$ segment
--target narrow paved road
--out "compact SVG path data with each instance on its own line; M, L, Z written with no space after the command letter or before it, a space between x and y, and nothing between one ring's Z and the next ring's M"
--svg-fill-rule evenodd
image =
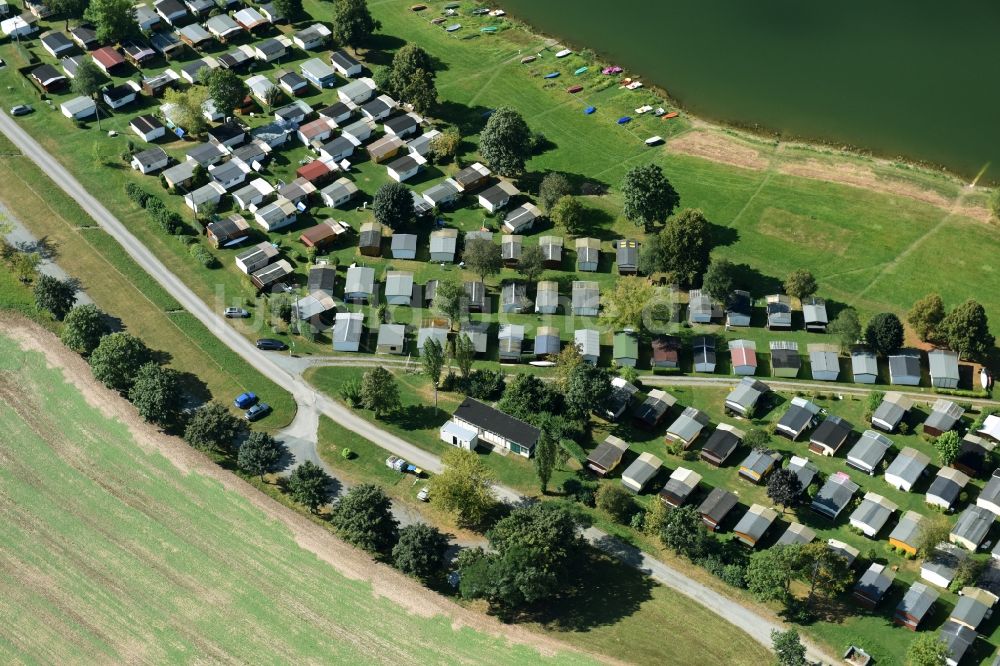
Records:
M379 428L328 397L318 393L304 380L276 363L273 355L261 351L227 324L223 316L211 309L152 253L104 206L95 198L46 150L4 112L0 110L0 129L24 155L33 161L90 216L123 247L133 260L149 274L222 342L292 395L300 409L321 413L390 452L434 473L444 469L439 458ZM601 530L591 529L586 536L592 543L646 572L658 581L705 605L767 647L771 647L770 629L782 628L776 623L692 580L679 571L642 553L632 550ZM518 502L523 498L513 489L497 486L494 491L503 501ZM835 660L814 646L807 644L809 659L833 664ZM311 423L312 415L297 415L303 422Z

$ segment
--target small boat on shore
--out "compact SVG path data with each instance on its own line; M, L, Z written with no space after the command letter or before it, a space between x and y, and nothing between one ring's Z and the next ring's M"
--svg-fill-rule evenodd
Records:
M557 58L563 58L568 56L572 54L572 50L568 49L563 49L556 53L555 56Z
M643 85L641 81L634 81L624 86L628 89L631 90L635 90L643 87Z
M480 29L480 32L485 33L494 33L498 31L498 28L494 26L488 26Z
M631 122L632 118L628 116L622 116L624 117L620 117L617 121L617 124L622 125L626 124L630 122Z
M446 28L446 32L450 32L448 33L454 32L458 30L462 27L461 24L456 24L451 25Z
M446 18L442 17L436 17L438 18L434 18L431 22L436 25L440 25L444 23Z
M427 6L424 4L416 4L410 7L411 11L418 12L422 11L427 9Z
M679 113L675 111L666 114L662 116L662 120L666 120L678 117Z
M523 64L527 64L535 61L538 58L535 56L527 56L523 58L519 61Z
M574 71L574 75L579 75L584 73L588 71L588 67L584 66L583 66Z
M596 112L596 107L592 106L588 106L583 111L585 115L590 115Z
M623 69L619 66L608 66L603 69L602 73L606 75L613 75L622 73Z
M554 79L559 77L561 73L557 72L552 72L546 75L542 78L549 79Z
M635 109L635 112L638 116L649 112L653 110L653 107L649 105L645 105Z
M658 135L647 138L644 143L648 146L655 146L660 144L664 141L662 137Z
M567 87L567 92L571 94L574 94L579 92L583 90L583 86L579 85L575 85L568 88Z

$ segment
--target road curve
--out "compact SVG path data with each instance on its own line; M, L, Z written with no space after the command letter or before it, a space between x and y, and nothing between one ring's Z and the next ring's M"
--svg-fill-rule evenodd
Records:
M359 417L356 413L314 390L305 380L281 367L270 354L261 351L227 324L224 317L210 308L150 251L104 206L83 187L68 170L4 112L0 110L0 129L24 155L33 161L103 229L113 237L139 266L149 274L222 342L292 395L299 409L317 410L340 424L390 452L408 459L416 465L435 473L444 468L439 458ZM659 582L680 592L709 608L765 646L771 648L770 630L785 628L686 576L681 572L626 545L598 529L589 529L585 535L591 542L645 572ZM807 641L808 659L833 664L835 660ZM511 489L498 486L494 489L500 499L515 502L523 498Z

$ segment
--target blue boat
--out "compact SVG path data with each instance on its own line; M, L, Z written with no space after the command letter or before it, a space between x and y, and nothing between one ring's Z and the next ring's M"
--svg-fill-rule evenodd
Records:
M624 117L620 117L617 121L617 124L622 125L626 124L632 120L632 118L628 116L622 116Z
M552 79L556 78L560 76L560 72L553 72L544 76L545 79Z
M593 106L589 106L584 109L584 113L587 115L593 114L596 110L597 109Z

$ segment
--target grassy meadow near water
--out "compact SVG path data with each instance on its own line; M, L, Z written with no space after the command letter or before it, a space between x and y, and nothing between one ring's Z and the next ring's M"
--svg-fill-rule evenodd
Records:
M123 424L101 414L38 353L24 351L10 339L0 335L0 428L5 434L0 467L0 538L4 544L0 565L0 620L4 627L0 658L5 663L141 662L160 663L200 661L412 664L477 662L502 664L579 663L585 656L564 654L549 656L477 630L454 627L452 617L417 615L374 593L369 583L349 579L296 543L288 527L269 516L240 494L197 471L184 473L164 456L142 447Z

